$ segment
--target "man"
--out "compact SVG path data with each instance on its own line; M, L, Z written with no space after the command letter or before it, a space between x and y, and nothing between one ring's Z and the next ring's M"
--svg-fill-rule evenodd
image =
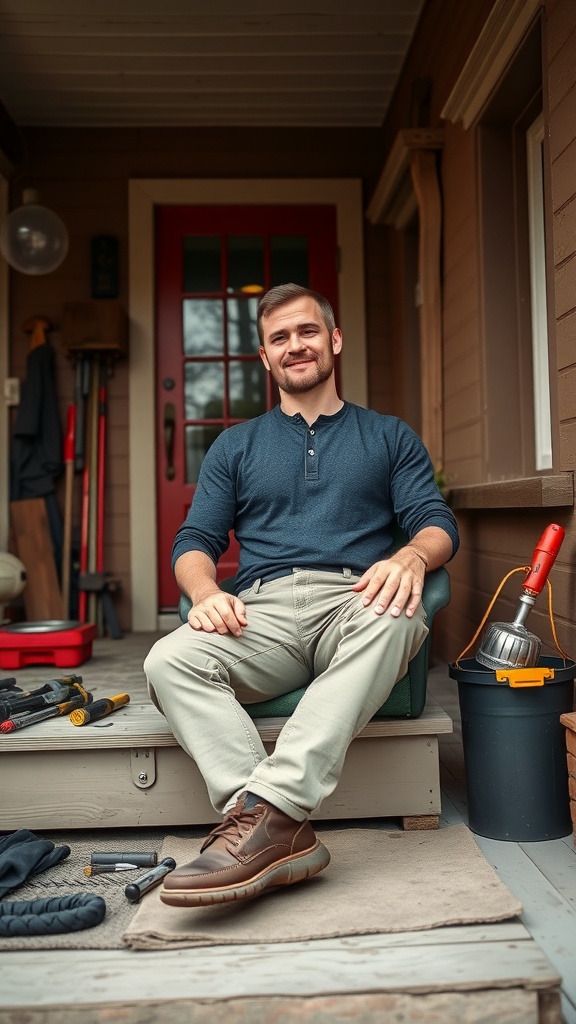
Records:
M329 854L307 821L337 783L349 744L382 705L428 634L421 599L424 574L448 562L459 546L455 518L438 492L429 458L421 441L404 422L343 402L337 394L334 367L343 342L330 305L322 296L296 285L282 285L264 294L257 309L261 359L280 390L280 407L221 433L205 457L192 507L174 542L173 565L179 587L193 602L187 623L155 644L145 663L152 699L167 718L180 745L197 761L213 805L225 818L209 835L198 858L167 875L160 899L173 906L203 906L241 899L309 877L328 865ZM270 756L243 705L274 697L310 683L305 694L284 727ZM222 592L216 582L216 563L227 546L232 527L240 545L236 596ZM410 539L400 550L392 553L392 521L397 521Z

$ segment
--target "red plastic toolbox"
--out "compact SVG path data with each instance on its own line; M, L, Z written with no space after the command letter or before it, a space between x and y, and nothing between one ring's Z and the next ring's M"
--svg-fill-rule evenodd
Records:
M74 667L82 664L92 656L92 644L97 635L97 627L93 624L71 623L68 628L50 628L49 623L25 623L20 627L11 626L0 629L0 669L19 669L28 665L43 664L52 664L62 668Z

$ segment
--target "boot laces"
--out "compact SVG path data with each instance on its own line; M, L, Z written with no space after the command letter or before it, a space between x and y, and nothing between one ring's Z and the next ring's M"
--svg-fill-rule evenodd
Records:
M248 809L232 810L224 820L209 833L201 848L201 853L216 839L220 837L225 839L236 847L257 823L262 814L262 806L258 806Z

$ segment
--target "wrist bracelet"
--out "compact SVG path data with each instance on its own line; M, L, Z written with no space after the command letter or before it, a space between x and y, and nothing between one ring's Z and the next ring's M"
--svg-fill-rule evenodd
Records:
M419 559L424 563L426 570L428 567L428 562L426 558L414 548L410 546L410 550L414 552Z

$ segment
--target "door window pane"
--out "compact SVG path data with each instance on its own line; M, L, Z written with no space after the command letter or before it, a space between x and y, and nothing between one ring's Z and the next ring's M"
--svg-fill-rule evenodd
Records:
M231 355L242 354L258 354L259 342L256 324L256 318L258 301L257 297L247 299L227 299L227 330L228 350Z
M287 283L295 283L305 287L309 287L308 250L308 240L306 236L298 236L279 235L270 237L271 286Z
M191 484L197 483L199 473L202 462L209 448L221 431L223 427L213 426L186 426L185 431L185 451L186 483Z
M232 418L250 418L266 412L266 371L262 362L259 360L235 361L229 363L229 392L230 414Z
M224 367L223 362L188 362L185 366L185 382L184 391L186 419L208 419L219 418L223 417Z
M264 241L262 237L254 236L230 236L228 240L228 291L240 291L243 287L259 285L263 290L265 277L264 272Z
M221 300L199 299L185 299L183 303L183 346L184 354L188 356L199 355L222 354L224 350L223 331L223 308Z
M219 292L221 288L221 269L220 236L214 236L202 237L188 236L183 239L183 292Z

